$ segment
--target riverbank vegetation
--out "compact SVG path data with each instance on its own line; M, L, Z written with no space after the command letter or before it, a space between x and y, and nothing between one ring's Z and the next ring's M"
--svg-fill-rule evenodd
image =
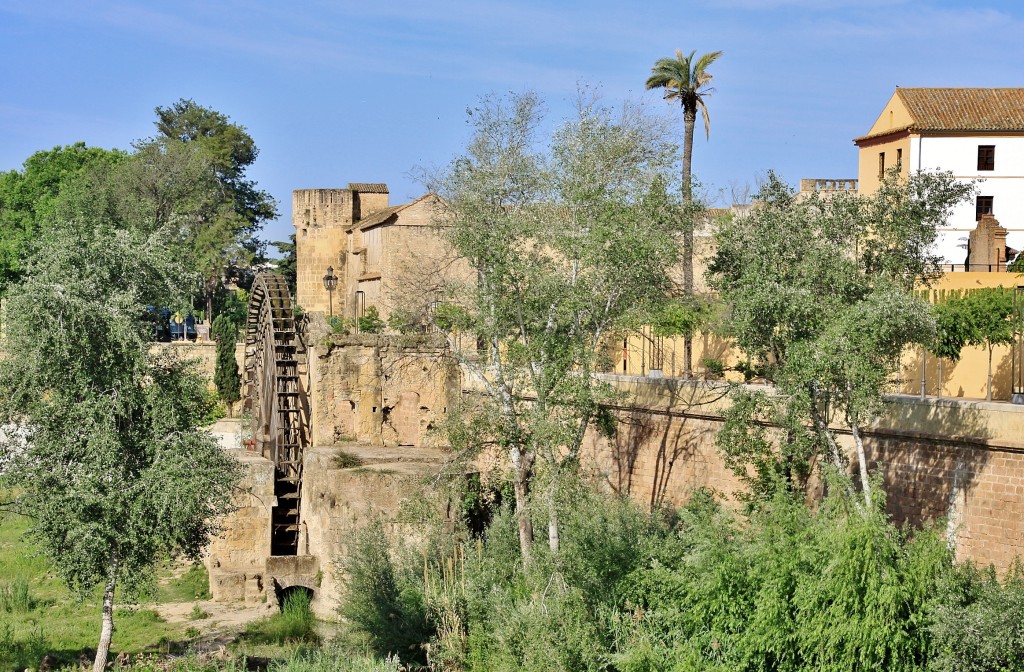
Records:
M510 506L502 505L483 534L447 533L439 522L423 544L383 546L379 529L369 527L348 558L351 597L340 610L379 656L397 655L410 667L426 665L435 670L618 670L625 672L664 670L1011 670L1024 666L1023 628L1024 582L1018 567L999 580L992 571L956 562L939 528L897 528L884 513L880 486L872 510L836 482L815 509L783 492L744 513L724 504L714 493L699 490L683 509L646 512L629 500L595 492L581 483L567 496L560 552L536 546L530 566L520 562L516 518ZM547 522L539 511L534 524Z

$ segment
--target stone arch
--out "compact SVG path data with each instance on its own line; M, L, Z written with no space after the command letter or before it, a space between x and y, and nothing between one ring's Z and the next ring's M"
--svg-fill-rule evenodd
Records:
M282 587L276 581L274 586L278 604L280 610L283 611L286 603L293 595L304 594L308 599L309 604L312 605L315 597L315 590L308 586L301 584L295 584Z

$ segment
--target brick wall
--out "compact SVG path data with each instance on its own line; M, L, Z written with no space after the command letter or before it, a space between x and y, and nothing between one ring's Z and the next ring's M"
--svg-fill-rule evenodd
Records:
M866 449L872 473L880 475L887 494L887 509L895 522L918 525L933 522L943 525L954 542L958 557L1006 569L1016 556L1024 554L1024 407L1009 404L958 400L925 400L906 396L894 397L887 412L875 426L865 431ZM649 506L683 504L696 488L712 488L733 501L744 486L725 466L713 442L721 423L722 388L712 383L620 376L604 377L634 400L633 408L618 410L619 432L613 440L591 431L586 438L583 455L596 479L614 492L624 493ZM841 444L850 452L851 468L855 466L851 438L839 427Z

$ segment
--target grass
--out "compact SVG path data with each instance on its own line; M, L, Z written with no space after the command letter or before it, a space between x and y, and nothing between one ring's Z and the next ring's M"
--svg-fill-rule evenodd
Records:
M192 564L184 573L176 574L170 564L161 568L162 572L171 573L171 579L163 581L158 581L154 595L151 597L151 601L159 603L186 602L212 599L209 590L209 577L205 566L200 563Z
M0 672L16 669L36 668L46 654L53 656L59 664L77 663L79 655L86 649L94 649L99 638L101 597L98 590L84 599L70 592L55 574L44 557L34 553L22 538L29 524L25 518L7 513L0 513L0 565L3 569L0 579ZM168 651L171 647L169 643L182 639L182 630L163 621L155 610L146 606L133 609L118 608L115 613L114 649L119 652Z
M281 612L248 624L243 635L244 639L254 643L284 645L294 643L315 643L320 641L316 631L316 619L311 608L309 595L303 591L293 591L287 595Z
M398 658L380 659L330 647L311 650L299 650L280 660L271 661L266 664L266 672L404 672ZM251 669L263 669L258 660L241 656L232 656L226 659L208 656L186 655L170 661L160 660L135 662L131 667L132 672L245 672Z

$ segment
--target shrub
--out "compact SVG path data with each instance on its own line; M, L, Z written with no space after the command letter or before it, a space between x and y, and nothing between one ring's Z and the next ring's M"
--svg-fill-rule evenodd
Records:
M1024 670L1024 578L1019 564L1015 563L1001 585L993 570L979 571L970 565L963 566L950 574L930 606L932 619L929 627L934 653L930 668L938 672L968 672Z
M386 326L384 321L380 317L378 309L374 306L370 306L366 310L364 315L358 318L358 328L360 332L365 333L374 334L381 333Z
M358 456L342 449L338 449L332 459L334 467L341 469L355 468L356 467L363 466L364 460Z
M347 578L346 595L338 611L348 621L355 631L365 637L374 652L382 656L397 655L405 662L426 663L424 646L433 634L433 629L428 621L422 583L416 581L412 572L400 570L392 560L384 527L378 520L357 533L347 556L342 562L342 570Z

